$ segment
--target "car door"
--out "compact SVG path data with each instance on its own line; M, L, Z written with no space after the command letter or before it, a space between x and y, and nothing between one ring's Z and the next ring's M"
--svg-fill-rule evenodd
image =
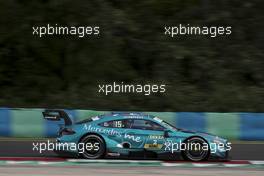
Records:
M141 129L135 129L131 128L133 121L132 119L122 119L118 120L115 120L107 121L99 125L110 130L118 132L118 135L108 135L108 138L114 141L115 141L121 145L123 149L130 149L128 150L134 149L139 150L143 150L145 139L146 137Z
M162 148L163 147L164 139L164 127L161 126L155 122L151 121L152 120L138 119L133 119L131 124L130 129L128 129L124 135L124 139L130 139L133 144L132 148L135 148L143 150L158 150Z
M123 143L125 144L126 142L129 146L129 150L134 149L138 151L143 151L144 144L147 136L145 135L143 130L139 127L137 128L133 128L136 127L132 124L134 124L134 120L132 119L128 119L124 122L126 123L122 133L123 139Z

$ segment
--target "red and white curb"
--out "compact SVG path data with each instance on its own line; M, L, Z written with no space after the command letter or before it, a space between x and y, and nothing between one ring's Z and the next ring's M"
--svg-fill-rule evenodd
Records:
M206 168L211 167L224 167L229 168L250 167L254 167L264 168L264 161L244 161L237 160L225 162L196 162L174 161L170 161L148 160L112 160L108 159L102 160L96 160L76 159L52 158L30 157L0 157L0 166L7 165L26 165L59 166L80 166L84 165L99 166L121 166L119 165L128 166L152 166L175 167L195 167L199 168L204 167Z
M175 167L182 167L186 166L199 167L240 167L259 166L263 166L264 168L264 161L256 161L238 160L232 160L234 161L222 162L183 162L179 161L173 162L162 162L161 164L162 166Z

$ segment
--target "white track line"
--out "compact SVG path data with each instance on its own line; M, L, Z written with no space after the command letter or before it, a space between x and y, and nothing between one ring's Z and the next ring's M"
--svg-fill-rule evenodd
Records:
M183 163L161 163L163 167L164 166L170 166L168 167L174 166L178 166L176 167L180 166L184 166L187 164Z
M139 160L97 160L81 159L69 159L66 161L73 162L89 163L161 163L161 161L151 160L146 161L142 160L143 161Z
M7 164L25 164L32 163L32 161L6 161Z
M250 165L251 164L223 164L223 166L228 167L242 167Z
M198 167L206 167L219 166L219 164L214 164L206 163L202 164L204 163L192 163L193 166Z
M64 162L60 162L52 161L48 162L44 161L38 161L37 163L41 165L48 165L59 164L66 163Z
M264 164L264 161L249 161L251 164L260 165L260 164Z

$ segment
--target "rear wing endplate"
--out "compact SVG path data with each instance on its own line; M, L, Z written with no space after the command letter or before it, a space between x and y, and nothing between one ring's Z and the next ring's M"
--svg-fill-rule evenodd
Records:
M61 121L59 120L63 119L65 123L65 126L70 125L72 125L73 122L72 121L68 114L63 110L46 110L42 112L44 119L54 121Z

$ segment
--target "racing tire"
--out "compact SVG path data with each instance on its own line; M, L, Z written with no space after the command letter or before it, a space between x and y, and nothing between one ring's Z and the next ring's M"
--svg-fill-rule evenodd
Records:
M203 161L208 160L210 153L210 148L207 142L203 138L199 137L192 137L188 139L183 143L186 147L185 150L183 150L182 154L184 159L187 160L196 162L199 161Z
M91 134L92 135L88 135L81 139L80 143L78 144L82 143L83 147L84 145L84 150L82 150L82 152L79 151L80 155L81 154L82 158L89 159L94 159L103 158L105 154L106 149L106 145L104 141L101 137L97 135Z

